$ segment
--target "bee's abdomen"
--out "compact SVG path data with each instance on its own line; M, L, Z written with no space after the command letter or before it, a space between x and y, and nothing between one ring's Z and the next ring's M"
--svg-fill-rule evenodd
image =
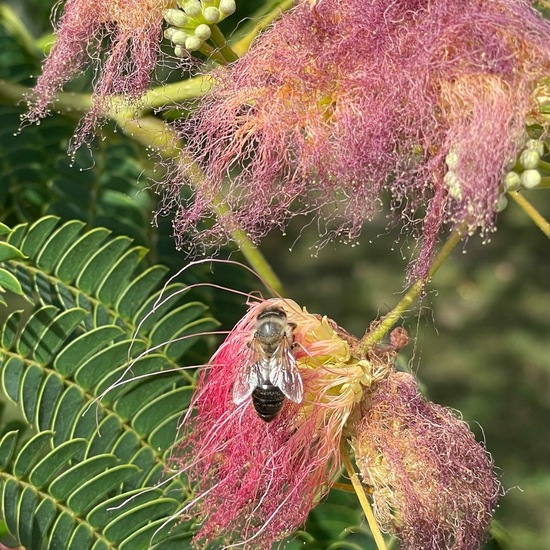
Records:
M269 422L275 418L281 409L285 398L281 390L271 384L263 384L256 387L252 394L252 400L254 407L260 418L267 422Z

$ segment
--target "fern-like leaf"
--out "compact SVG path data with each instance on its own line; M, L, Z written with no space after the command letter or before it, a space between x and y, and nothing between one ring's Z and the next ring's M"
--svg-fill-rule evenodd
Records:
M201 303L186 300L185 286L174 283L163 292L178 294L155 309L161 295L157 289L166 270L159 266L142 266L145 250L123 237L111 237L105 229L86 231L80 222L61 222L51 215L30 225L17 226L7 237L6 244L22 252L3 263L3 268L17 280L32 306L10 311L0 328L1 357L0 380L4 395L19 405L27 422L37 433L23 444L17 442L17 432L11 431L0 440L0 485L6 525L21 545L30 550L69 548L120 549L170 548L190 538L190 524L175 525L173 518L189 490L179 478L159 485L167 469L167 453L177 436L177 421L190 402L194 379L178 368L178 362L202 333L218 326Z

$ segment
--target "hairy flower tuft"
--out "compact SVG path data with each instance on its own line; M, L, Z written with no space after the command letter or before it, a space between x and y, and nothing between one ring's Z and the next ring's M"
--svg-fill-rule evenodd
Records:
M51 104L65 83L80 74L88 66L92 66L95 71L93 106L81 124L76 146L80 144L109 106L109 100L116 95L125 103L138 100L147 89L160 50L159 46L162 36L162 14L164 9L174 4L174 0L68 0L56 28L56 41L44 65L35 87L28 98L29 108L26 119L31 122L35 122L47 115Z
M383 369L371 373L368 361L358 362L351 357L350 345L330 320L308 313L292 301L277 299L254 304L230 334L211 360L208 371L201 375L192 405L195 409L194 417L185 419L183 444L173 452L173 466L185 473L195 490L196 498L185 508L194 507L203 521L195 542L200 543L220 537L227 543L238 541L249 548L270 548L272 543L295 531L306 519L310 510L329 489L340 469L339 446L345 424L352 410L361 399L363 387L370 385L375 378L385 376ZM304 400L300 405L287 400L278 416L268 423L259 418L249 399L236 406L231 396L237 373L250 361L250 344L258 314L267 306L278 306L286 312L289 322L294 324L295 354L304 389Z
M492 462L486 451L475 439L467 424L456 417L450 410L425 400L420 393L413 377L407 373L393 372L368 398L368 409L359 426L353 444L356 460L365 483L372 486L375 513L382 528L397 535L401 540L403 549L437 550L442 549L470 550L480 547L500 491L500 486L494 475Z
M346 241L355 240L364 222L378 209L382 190L389 190L392 209L407 223L421 229L422 245L409 278L426 277L433 249L444 224L458 226L469 233L492 230L506 164L515 157L524 142L525 119L539 111L534 96L538 82L550 71L550 27L525 0L464 1L438 0L407 0L398 2L349 0L325 0L315 3L303 1L259 38L239 61L213 74L217 84L204 100L196 116L181 126L194 156L206 175L189 202L180 201L181 183L196 177L196 170L183 160L178 174L166 184L165 208L180 204L174 227L180 246L195 234L197 246L223 243L231 232L240 227L256 242L273 227L282 227L296 214L315 213L321 224L321 239L333 237ZM217 215L217 223L204 227L203 220Z

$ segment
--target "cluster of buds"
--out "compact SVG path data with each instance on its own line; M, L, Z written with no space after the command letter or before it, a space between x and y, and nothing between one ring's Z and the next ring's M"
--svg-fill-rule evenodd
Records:
M461 420L448 410L422 399L412 376L394 371L396 351L408 342L404 331L394 333L388 347L372 347L368 353L360 353L357 339L325 317L309 313L290 300L276 299L256 302L228 336L200 377L190 410L183 423L183 437L172 453L172 466L186 477L195 493L181 514L192 512L203 522L194 542L201 546L215 540L245 548L266 549L304 524L308 514L339 477L342 461L342 447L350 437L365 484L373 485L375 509L381 526L401 539L402 548L436 550L443 540L449 549L475 548L461 543L482 540L500 490L488 454ZM278 387L301 399L285 399L279 412L267 419L262 416L255 399L264 400L259 404L272 406ZM240 395L248 380L263 392L257 397L253 391L248 399L235 399L235 387ZM287 381L300 384L300 392L293 392Z
M212 26L217 24L235 12L236 8L235 0L178 0L177 4L182 9L168 9L164 11L163 16L169 27L165 30L164 35L174 46L175 55L181 57L190 52L199 50L205 42L209 40L212 34Z
M507 172L504 179L504 187L506 191L510 191L517 190L521 188L528 189L533 189L540 185L542 177L538 168L548 168L550 165L540 159L544 154L545 145L543 141L536 139L529 139L520 154L518 160L513 162L513 169Z

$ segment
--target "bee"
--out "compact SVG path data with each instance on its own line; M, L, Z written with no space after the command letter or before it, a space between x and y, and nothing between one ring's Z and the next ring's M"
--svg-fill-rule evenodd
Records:
M289 322L284 310L277 306L268 306L258 313L252 338L249 344L250 350L249 360L245 362L239 371L233 389L233 400L237 405L244 401L247 397L252 396L252 403L259 417L266 422L270 422L275 418L282 408L285 398L297 403L301 403L303 396L303 385L293 352L295 323Z

